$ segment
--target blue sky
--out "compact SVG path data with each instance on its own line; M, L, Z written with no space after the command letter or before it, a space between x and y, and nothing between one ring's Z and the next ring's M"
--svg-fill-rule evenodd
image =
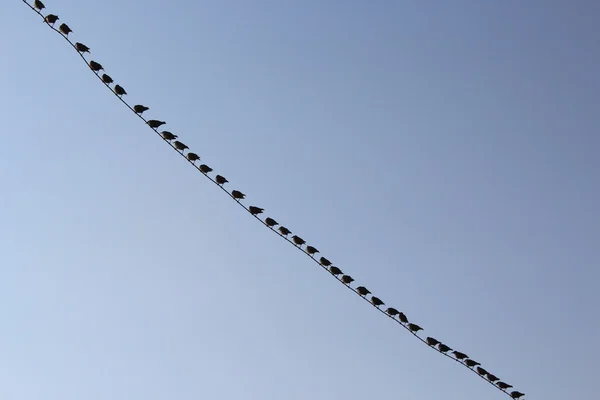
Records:
M532 399L592 398L597 392L594 372L600 352L599 278L600 204L599 2L593 1L456 1L452 2L278 1L103 1L47 0L45 6L73 28L72 38L90 46L94 58L128 91L127 101L149 105L148 117L160 119L209 165L248 195L246 203L262 207L390 305L400 309L433 336L466 353ZM297 251L267 231L157 138L95 79L73 50L19 0L1 2L4 63L0 63L3 133L0 137L1 212L0 228L0 397L8 399L307 399L504 399L504 395L456 364L430 350L361 301Z

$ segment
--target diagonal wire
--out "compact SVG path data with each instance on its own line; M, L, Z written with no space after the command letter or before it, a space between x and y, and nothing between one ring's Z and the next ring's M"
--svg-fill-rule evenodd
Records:
M318 261L315 256L302 249L301 245L297 245L289 238L281 234L271 226L254 214L250 212L249 207L243 204L214 179L207 174L201 171L199 167L185 156L184 151L179 151L170 141L166 139L158 132L157 128L153 128L147 125L148 120L138 113L120 96L115 93L108 83L104 82L99 74L99 71L94 71L90 68L93 73L130 111L139 118L163 140L168 145L209 180L236 202L241 207L245 210L258 221L278 236L292 245L297 249L307 256L315 263L327 272L349 290L353 292L379 312L395 322L428 347L453 361L458 363L495 388L513 399L513 395L506 390L501 388L478 373L472 368L466 365L464 361L455 358L433 346L429 345L427 341L414 332L405 324L371 302L367 297L362 295L354 288L343 282L341 278L331 273L329 269ZM56 32L69 43L89 68L89 63L82 52L78 51L74 43L65 35L60 32L57 28L45 21L44 15L37 9L25 0L22 0L29 8L41 17L49 28Z

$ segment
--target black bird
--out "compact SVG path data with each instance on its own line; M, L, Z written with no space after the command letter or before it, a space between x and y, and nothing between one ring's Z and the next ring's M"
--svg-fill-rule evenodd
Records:
M436 339L431 337L427 337L426 340L427 344L431 346L435 346L441 343Z
M341 277L341 281L345 284L349 284L355 280L350 276L348 275L344 275Z
M393 317L399 314L399 311L397 309L390 307L386 310L386 312L387 314Z
M177 150L184 151L185 149L189 149L189 147L183 143L179 141L176 141L172 143Z
M127 93L124 88L117 84L116 86L115 84L114 91L115 93L120 96L124 95L128 94Z
M331 265L332 264L329 260L324 257L321 257L320 260L320 264L327 267Z
M218 175L215 177L215 181L220 185L225 185L223 184L228 183L228 180L224 177L220 175Z
M403 312L400 312L399 314L399 318L401 322L406 324L407 323L409 322L406 316Z
M186 157L189 161L194 162L197 160L200 160L200 156L195 153L191 152L189 152Z
M490 382L495 382L499 380L499 378L494 375L490 373L489 374L488 372L487 377Z
M496 385L501 389L505 390L513 387L513 386L501 381L499 382L497 382Z
M305 240L296 235L295 235L291 237L293 241L296 245L300 246L306 243Z
M411 323L410 323L406 326L410 329L409 330L416 333L417 332L420 330L422 330L424 329L415 324Z
M516 391L512 391L514 392L510 392L512 393L510 394L513 399L517 399L525 395L526 394Z
M165 121L153 120L148 120L147 123L151 128L155 129L166 123ZM178 136L173 135L175 139ZM163 138L164 136L164 131L163 133Z
M313 255L320 252L314 247L312 246L307 246L306 248L306 252L311 255Z
M104 83L109 84L113 83L113 79L108 75L107 74L103 74L101 78Z
M245 194L237 190L233 190L231 193L232 197L235 199L243 199L245 198Z
M452 352L456 358L457 359L462 360L468 358L468 357L469 356L464 353L458 351L454 351Z
M36 9L41 11L41 10L45 8L45 5L39 0L35 0L34 2L34 6Z
M481 367L477 367L476 370L478 374L483 375L481 376L487 375L488 372L483 368Z
M207 174L213 170L212 168L204 164L201 164L199 168L202 173Z
M45 18L44 20L46 23L54 25L54 23L60 18L56 15L52 14L48 14Z
M64 23L62 23L59 27L59 31L65 35L65 36L69 36L67 35L73 31L71 29L68 25Z
M478 365L482 365L478 362L470 359L467 359L464 361L467 366L472 368L473 367L477 366Z
M278 229L281 234L285 236L290 235L288 234L293 233L290 230L283 226L279 226L281 227Z
M339 268L334 266L330 266L329 270L332 275L337 276L343 274L343 272Z
M149 110L149 108L145 106L141 105L134 105L134 107L133 108L136 113L141 115L144 112L148 110Z
M356 288L356 292L357 291L359 295L364 296L365 296L371 293L367 288L363 286L360 286Z
M249 206L249 212L253 215L257 215L263 213L264 209L259 207L253 206Z
M81 53L90 53L90 48L82 43L76 42L75 45L76 50Z
M378 307L385 304L382 300L377 297L373 296L372 295L371 302L374 306Z
M438 344L438 348L441 352L445 353L453 349L450 348L450 347L442 343L440 343Z
M90 61L89 64L89 65L92 70L98 72L96 71L104 70L103 66L101 64L94 61Z
M265 223L270 227L274 227L272 226L278 225L277 221L270 217L268 217L265 219Z
M166 131L162 131L161 134L163 138L169 141L171 141L177 138L178 136L171 133L172 132ZM155 122L159 122L161 121L157 121Z

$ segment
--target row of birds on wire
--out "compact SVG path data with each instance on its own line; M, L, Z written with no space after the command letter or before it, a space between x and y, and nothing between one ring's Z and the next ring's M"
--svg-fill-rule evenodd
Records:
M223 175L217 175L213 178L208 175L214 170L206 164L195 164L201 160L199 155L191 151L188 146L179 140L177 135L165 130L158 132L159 128L167 122L153 119L147 120L141 115L150 109L143 105L137 104L132 107L121 97L128 94L121 85L115 84L113 79L104 72L104 67L99 63L92 60L88 62L84 57L84 53L91 53L89 47L79 42L74 43L67 37L72 31L68 25L63 23L56 29L55 25L60 18L54 14L48 14L44 16L41 12L46 6L39 0L34 0L33 7L26 1L22 1L38 13L51 28L61 34L74 47L90 68L117 97L152 129L210 180L227 193L241 206L270 229L301 250L344 285L367 301L378 310L386 315L405 328L421 341L442 354L468 368L492 385L514 399L521 399L525 394L518 391L509 391L513 387L482 367L480 363L472 359L465 353L454 349L432 337L421 338L417 333L423 330L419 325L409 321L404 313L392 307L382 308L385 304L380 298L375 296L364 286L351 287L354 280L350 275L346 274L325 257L319 257L320 252L316 247L307 244L305 240L297 235L292 235L291 231L271 217L266 217L264 220L257 216L264 213L264 209L253 205L247 207L240 202L247 196L239 190L226 191L223 186L229 182Z

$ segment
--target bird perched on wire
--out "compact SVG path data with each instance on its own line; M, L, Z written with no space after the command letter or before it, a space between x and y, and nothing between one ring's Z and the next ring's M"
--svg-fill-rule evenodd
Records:
M45 22L54 26L54 25L59 18L57 15L52 14L48 14L44 19L44 23Z
M189 152L186 157L187 157L187 159L193 163L194 162L197 160L200 160L200 156L195 153L191 152Z
M333 275L335 276L342 275L343 273L340 268L339 268L335 266L330 266L329 268L329 272Z
M405 324L409 322L406 316L403 312L400 312L399 315L399 320L403 323Z
M292 232L284 226L280 226L278 230L283 236L287 236L288 235Z
M76 42L75 45L76 50L81 53L90 53L90 48L87 46L79 42Z
M427 337L426 339L426 343L431 346L435 346L441 343L436 339L431 337Z
M468 367L472 368L478 365L482 365L480 363L471 359L466 359L464 362Z
M101 77L102 81L107 84L110 84L114 82L112 78L108 75L107 74L103 74Z
M174 147L178 150L183 152L184 150L189 149L189 147L183 143L179 141L174 141L176 142L173 142Z
M495 382L499 380L500 379L496 376L490 373L487 374L487 379L491 382Z
M510 392L512 393L510 394L513 399L518 399L523 396L525 395L525 394L518 391L512 391L514 392Z
M332 264L329 260L324 257L321 257L319 261L320 261L320 264L327 267L331 265Z
M496 383L496 384L500 389L505 390L513 387L513 386L501 381L499 382Z
M228 180L224 177L220 175L217 175L215 178L216 183L222 186L223 185L226 183L228 183Z
M59 26L59 31L66 36L69 36L67 35L73 31L71 29L67 24L63 23Z
M249 211L252 215L256 215L260 214L264 212L264 209L259 207L253 206L249 206Z
M356 288L357 293L362 296L365 296L371 293L367 288L363 286L360 286Z
M353 282L354 280L351 276L347 275L343 275L341 278L341 280L343 283L348 285L349 284Z
M406 326L408 327L410 331L415 332L415 333L421 330L424 330L421 327L415 324L411 323L410 323Z
M439 343L438 346L439 351L443 352L441 353L446 353L451 350L453 350L450 347L442 343Z
M468 358L468 355L464 353L457 351L453 351L452 354L454 354L455 358L461 360Z
M147 123L151 128L156 129L161 126L167 123L165 121L153 120L148 120ZM177 137L176 135L175 138ZM164 138L164 135L163 136Z
M305 240L296 235L295 235L291 237L293 241L296 245L300 246L306 243Z
M265 219L265 223L270 227L272 227L278 225L277 221L270 217L268 217Z
M98 72L96 71L104 70L103 66L99 63L96 62L92 60L92 61L89 62L89 65L92 70Z
M399 311L396 309L392 307L390 307L386 309L386 313L391 316L393 317L399 314Z
M36 9L40 11L45 8L45 5L39 0L35 0L34 3L35 10Z
M212 168L204 164L200 165L199 169L202 173L207 174L213 170Z
M141 105L134 105L134 107L133 108L136 113L141 115L142 114L146 111L150 109L149 108L145 106Z
M372 295L371 302L374 306L378 307L385 304L382 300L377 297L373 296Z
M478 374L483 376L486 375L487 375L488 371L481 367L477 367L476 370Z
M243 199L245 198L245 194L237 190L233 190L231 193L232 197L235 199Z
M115 93L120 96L126 95L127 93L124 88L117 84L116 86L115 84L114 91Z
M317 253L319 253L318 249L317 249L314 247L309 245L309 246L306 247L306 252L311 256Z
M162 131L161 134L161 136L165 139L169 141L171 141L177 138L178 136L171 133L172 132L166 131ZM160 122L159 120L158 122Z

